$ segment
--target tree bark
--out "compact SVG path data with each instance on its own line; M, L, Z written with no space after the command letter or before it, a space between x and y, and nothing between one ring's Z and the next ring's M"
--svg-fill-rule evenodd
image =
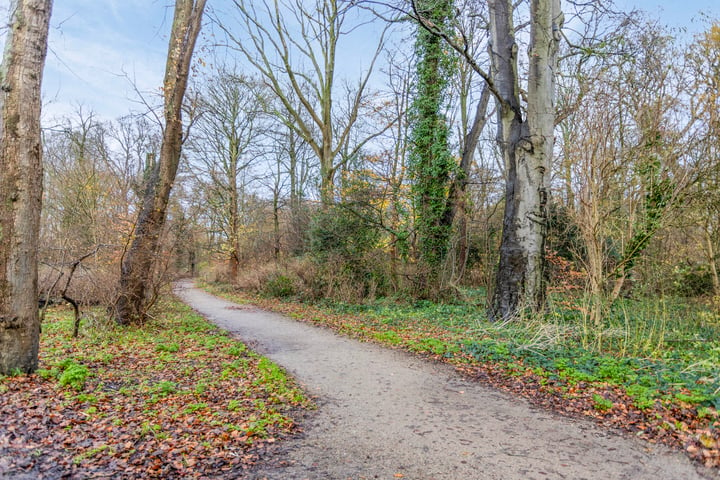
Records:
M0 374L5 375L19 372L30 373L37 369L40 327L38 311L38 282L37 257L43 180L40 121L41 107L41 82L46 55L49 24L52 6L52 0L17 0L9 2L10 27L6 37L5 50L0 71L0 223Z
M237 143L233 137L229 143L231 153L228 164L229 210L228 214L230 251L228 257L230 282L235 283L238 278L239 271L241 250L240 243L240 234L241 226L239 206L240 200L240 189L238 186L238 168L239 152L237 147Z
M714 248L712 236L709 234L707 223L706 225L703 234L704 235L706 256L710 269L713 287L713 296L720 299L720 278L717 267L716 258L716 253Z
M173 23L170 38L164 83L164 113L165 123L159 161L151 174L138 217L132 243L122 261L119 294L115 304L115 319L119 324L142 323L146 317L148 304L148 294L157 264L157 255L171 190L175 179L180 158L183 140L182 106L187 84L190 65L197 37L201 28L203 11L207 0L176 0Z
M489 4L493 79L498 99L498 138L506 168L505 206L500 256L495 288L489 314L491 319L498 320L516 317L522 310L539 311L545 304L544 249L547 226L547 207L549 191L549 176L553 147L555 71L562 18L559 0L531 0L531 24L526 119L521 108L517 53L518 47L514 37L513 4L512 0L491 0Z

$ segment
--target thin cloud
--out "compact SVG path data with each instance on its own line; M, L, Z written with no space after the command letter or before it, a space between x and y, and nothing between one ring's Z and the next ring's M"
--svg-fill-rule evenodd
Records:
M138 107L134 90L147 91L157 90L162 81L165 58L166 42L158 28L163 22L165 7L155 2L126 0L120 1L112 0L108 2L94 2L90 5L79 1L65 3L53 16L58 23L51 32L49 50L44 79L44 94L48 102L45 108L46 115L61 115L74 111L76 104L88 105L101 116L111 118L126 114Z

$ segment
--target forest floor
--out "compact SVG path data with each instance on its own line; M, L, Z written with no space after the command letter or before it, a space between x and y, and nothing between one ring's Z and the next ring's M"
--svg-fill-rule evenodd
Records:
M141 326L119 327L109 320L105 310L86 310L78 337L73 338L73 312L62 306L47 312L41 337L40 368L34 375L0 376L0 478L39 480L104 478L121 479L157 478L170 479L243 479L268 446L298 429L294 419L313 405L279 367L205 320L174 298L165 298L154 311L154 317Z
M328 329L310 325L248 305L241 305L220 299L196 288L189 281L178 285L176 293L199 313L243 340L255 350L276 362L292 374L315 399L319 409L306 420L303 434L270 447L269 456L247 475L254 479L385 479L402 478L426 480L469 478L498 479L533 479L550 478L597 479L718 478L718 470L703 468L676 449L649 443L622 432L602 427L588 419L562 415L492 387L494 383L489 376L460 374L451 366L404 352L339 336ZM571 414L578 408L557 397L555 408Z

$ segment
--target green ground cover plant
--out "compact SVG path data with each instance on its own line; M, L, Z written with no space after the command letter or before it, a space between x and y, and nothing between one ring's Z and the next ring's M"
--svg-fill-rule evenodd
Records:
M66 309L48 310L43 327L40 370L32 376L5 377L0 379L0 440L0 458L9 459L0 466L0 470L54 478L88 478L97 476L133 478L157 477L192 478L207 476L214 478L236 478L252 465L266 446L296 429L295 416L312 405L303 393L277 365L258 355L175 300L166 298L153 315L154 320L141 327L119 327L103 321L100 312L94 322L84 322L78 339L71 338L73 324L72 312Z

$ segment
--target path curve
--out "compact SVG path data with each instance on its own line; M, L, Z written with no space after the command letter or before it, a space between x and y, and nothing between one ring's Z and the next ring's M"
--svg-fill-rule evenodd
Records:
M409 354L341 337L326 329L310 326L276 314L234 304L195 288L190 280L176 285L176 294L200 314L239 337L254 349L282 366L298 380L310 394L319 396L319 410L310 419L303 436L283 442L280 462L264 466L251 477L255 479L310 480L381 479L443 480L480 479L486 480L573 479L691 480L704 478L683 454L604 430L587 421L566 418L532 407L522 400L465 379L448 366L425 361Z

